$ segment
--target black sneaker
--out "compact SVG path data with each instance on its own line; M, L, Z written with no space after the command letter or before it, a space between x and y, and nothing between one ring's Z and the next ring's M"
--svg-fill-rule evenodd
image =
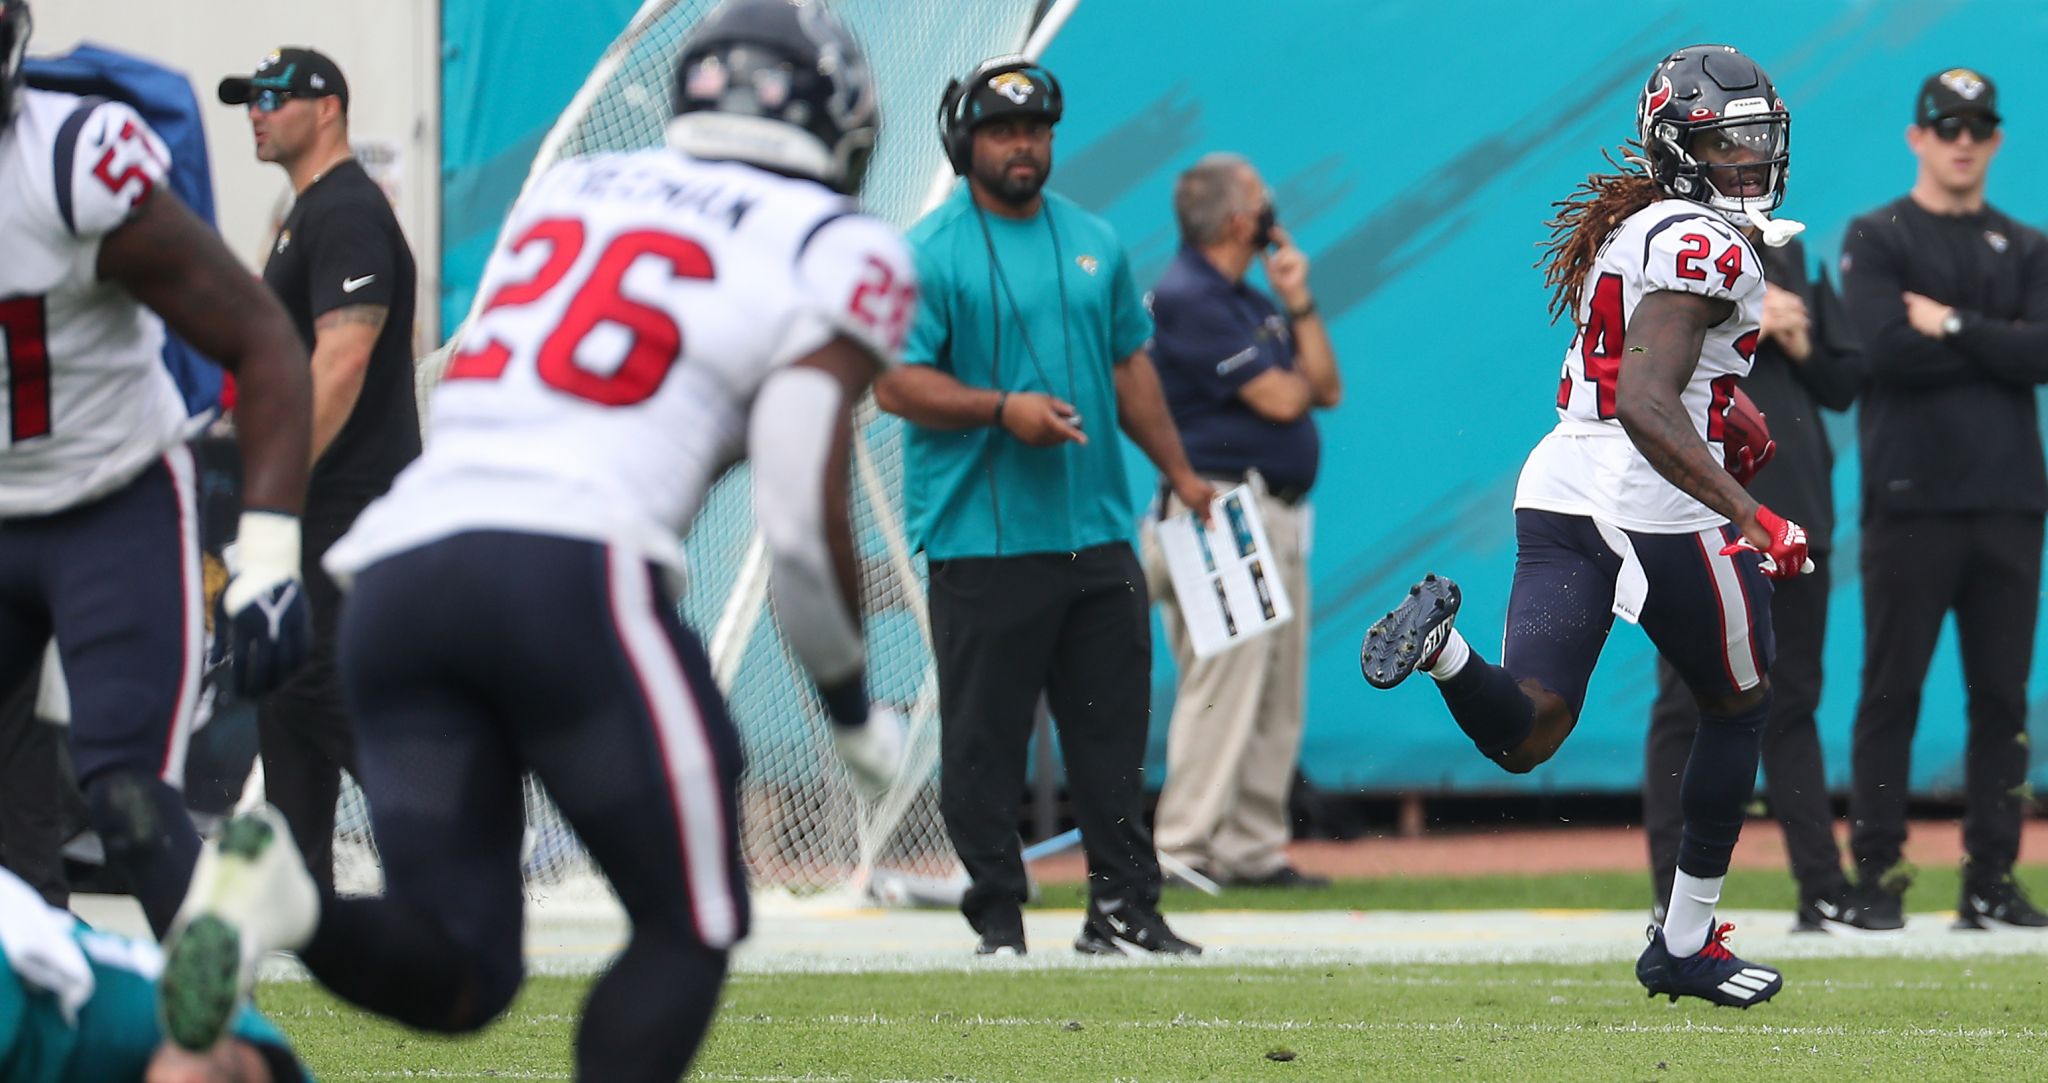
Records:
M1202 953L1201 947L1176 935L1156 911L1128 905L1118 900L1106 906L1101 903L1091 904L1083 929L1074 943L1075 950L1085 954L1102 955L1153 954L1194 956Z
M1997 879L1965 883L1958 905L1958 915L1953 927L1957 931L2020 930L2039 930L2048 927L2048 917L2029 900L2009 872Z
M1731 922L1715 925L1704 948L1688 957L1675 957L1667 949L1661 927L1653 925L1648 928L1649 944L1637 962L1637 977L1651 997L1667 994L1674 1003L1681 996L1693 996L1719 1005L1745 1008L1768 1000L1783 988L1783 976L1774 968L1741 960L1730 952L1725 943L1727 935L1735 929Z
M1453 581L1430 574L1412 588L1402 603L1370 627L1361 648L1360 663L1364 678L1375 688L1390 689L1401 683L1417 669L1433 666L1449 634L1461 600L1460 590Z
M1821 931L1842 936L1898 935L1904 929L1903 890L1890 890L1878 883L1863 881L1850 886L1837 897L1814 897L1801 906L1802 919L1809 908Z

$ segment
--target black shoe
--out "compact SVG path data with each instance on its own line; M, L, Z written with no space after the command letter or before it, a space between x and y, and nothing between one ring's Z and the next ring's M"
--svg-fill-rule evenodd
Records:
M1176 935L1156 911L1124 904L1106 908L1097 902L1091 905L1081 933L1073 945L1078 952L1096 955L1153 954L1194 956L1202 953L1201 947Z
M1668 952L1661 927L1651 926L1648 930L1649 945L1638 959L1636 975L1651 997L1667 994L1674 1003L1681 996L1693 996L1718 1005L1745 1008L1768 1000L1783 988L1783 976L1775 968L1742 960L1731 953L1726 945L1726 937L1734 928L1733 923L1710 924L1710 936L1703 948L1689 957L1675 957Z
M1256 877L1233 877L1228 880L1228 886L1303 889L1318 889L1330 887L1330 878L1305 873L1290 865L1282 865L1271 873Z
M1417 669L1432 666L1447 639L1460 604L1460 590L1453 581L1430 574L1412 588L1402 603L1370 627L1361 648L1360 663L1364 678L1375 688L1390 689L1401 683Z
M1832 887L1820 890L1808 890L1802 886L1799 903L1795 912L1795 920L1790 932L1797 934L1825 933L1829 931L1826 923L1831 915L1840 916L1849 894L1849 886L1846 879L1838 879Z
M1010 930L982 933L974 953L979 957L998 956L1008 956L1015 957L1025 955L1027 950L1022 930Z
M1802 903L1800 914L1802 923L1810 911L1820 931L1844 936L1889 935L1901 932L1906 924L1903 914L1903 885L1911 881L1901 878L1901 891L1890 890L1880 884L1864 881L1851 886L1837 896L1812 898Z
M2009 872L1998 879L1971 881L1966 880L1958 905L1958 915L1953 928L1959 931L1973 930L1978 931L2002 929L2037 930L2048 928L2048 917L2029 900Z

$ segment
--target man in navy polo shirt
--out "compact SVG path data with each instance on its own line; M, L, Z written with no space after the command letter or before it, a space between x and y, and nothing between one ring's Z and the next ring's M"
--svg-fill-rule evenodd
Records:
M1196 471L1222 487L1248 483L1256 494L1282 582L1297 612L1289 623L1207 659L1196 660L1154 533L1145 531L1147 570L1181 677L1169 735L1167 775L1154 827L1159 848L1227 883L1301 887L1327 884L1287 863L1288 799L1302 734L1309 593L1306 570L1310 526L1305 497L1317 474L1320 443L1311 410L1336 406L1342 390L1330 340L1309 288L1307 259L1276 223L1270 195L1254 167L1236 154L1208 154L1181 176L1174 191L1182 248L1155 288L1153 355L1183 444ZM1243 280L1254 261L1260 261L1285 310ZM1169 491L1161 512L1176 515L1187 507Z
M1137 517L1116 434L1120 428L1169 479L1174 492L1206 510L1215 490L1186 461L1144 345L1151 330L1123 248L1109 224L1043 187L1052 165L1052 129L1064 110L1056 80L1030 59L1011 55L986 62L945 92L942 125L947 156L967 182L909 231L923 300L899 365L876 380L877 403L904 418L906 511L917 544L929 557L928 589L942 723L941 803L948 833L971 880L961 905L985 956L1025 951L1021 906L1029 894L1015 816L1025 786L1027 746L1041 692L1050 702L1088 863L1091 904L1076 949L1088 953L1196 953L1200 948L1176 936L1157 912L1161 873L1142 817L1142 764L1150 713L1150 628L1143 574L1129 540Z

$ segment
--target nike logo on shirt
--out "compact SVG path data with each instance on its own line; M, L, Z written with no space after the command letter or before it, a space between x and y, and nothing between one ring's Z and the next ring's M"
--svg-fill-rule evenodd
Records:
M345 293L352 293L369 284L376 278L375 273L357 278L345 278L342 283L342 288Z

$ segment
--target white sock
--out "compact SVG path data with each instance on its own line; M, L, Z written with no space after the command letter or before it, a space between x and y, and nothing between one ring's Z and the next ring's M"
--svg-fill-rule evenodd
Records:
M1676 873L1670 903L1663 926L1667 950L1675 957L1688 957L1700 951L1706 944L1725 877L1701 878L1690 875L1681 870Z
M1436 662L1426 672L1439 681L1449 679L1462 670L1471 657L1471 649L1459 631L1453 628L1449 632L1446 640L1438 655Z

